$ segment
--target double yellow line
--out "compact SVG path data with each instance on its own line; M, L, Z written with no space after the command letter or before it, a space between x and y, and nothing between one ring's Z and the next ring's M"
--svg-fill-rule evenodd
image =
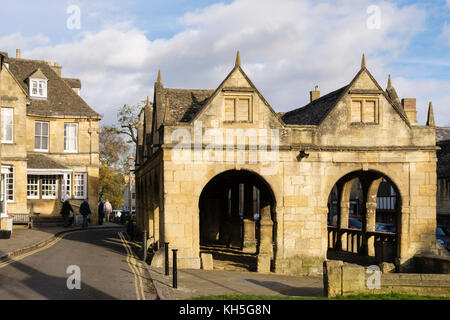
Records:
M119 232L118 234L127 253L127 258L126 258L128 265L134 276L134 281L137 300L145 300L144 285L142 281L143 276L141 272L142 266L140 261L136 257L132 249L129 245L127 240L125 238L123 232Z
M31 251L15 257L9 258L7 261L0 263L0 269L5 267L17 261L19 261L29 256L47 249L51 247L57 243L65 236L74 232L76 231L71 231L73 232L69 232L61 234L57 236L52 240L48 243L43 246Z

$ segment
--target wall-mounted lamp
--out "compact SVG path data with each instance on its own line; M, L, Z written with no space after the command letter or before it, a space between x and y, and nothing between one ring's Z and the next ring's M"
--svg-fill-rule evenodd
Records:
M308 158L309 157L309 153L308 155L304 150L301 150L299 154L296 156L298 157L296 157L299 162L304 158Z

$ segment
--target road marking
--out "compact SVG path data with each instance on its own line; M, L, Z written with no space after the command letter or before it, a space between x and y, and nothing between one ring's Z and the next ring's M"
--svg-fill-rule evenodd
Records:
M126 259L129 266L134 276L136 295L138 300L145 300L144 286L142 280L143 276L140 270L142 268L141 263L136 257L133 251L129 245L123 234L123 232L119 232L118 234L127 253L127 257Z
M2 263L0 263L0 269L5 267L17 261L19 261L29 256L47 249L51 247L57 243L65 236L73 233L77 231L77 230L69 232L56 236L55 238L45 245L29 252L10 258L6 261Z

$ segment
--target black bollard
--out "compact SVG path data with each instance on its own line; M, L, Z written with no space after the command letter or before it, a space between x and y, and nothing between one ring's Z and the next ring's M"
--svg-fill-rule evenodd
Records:
M172 249L173 255L173 288L177 288L177 249Z
M143 234L143 260L145 264L147 260L147 231L144 231Z
M165 275L168 276L169 274L169 243L167 242L165 242Z

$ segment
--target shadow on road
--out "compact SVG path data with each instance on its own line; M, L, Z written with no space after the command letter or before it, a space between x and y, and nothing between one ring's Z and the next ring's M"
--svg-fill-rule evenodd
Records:
M26 279L20 280L20 284L35 292L36 296L31 299L68 300L85 300L89 299L102 300L115 300L117 299L99 290L84 283L81 284L81 290L69 290L67 287L67 278L50 276L32 267L26 265L18 261L14 261L11 266L27 275ZM14 282L15 280L9 277L2 276L0 279L0 288L3 288L7 292L8 296L6 297L1 297L1 299L8 300L20 300L29 299L20 293L20 287L14 287L9 284Z

